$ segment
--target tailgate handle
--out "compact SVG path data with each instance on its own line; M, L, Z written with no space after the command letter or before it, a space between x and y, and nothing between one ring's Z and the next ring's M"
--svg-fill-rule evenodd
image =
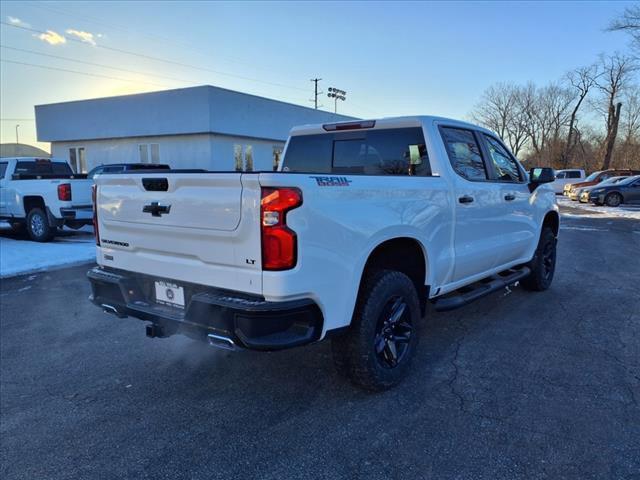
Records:
M167 178L143 178L142 183L146 191L168 191L168 182Z

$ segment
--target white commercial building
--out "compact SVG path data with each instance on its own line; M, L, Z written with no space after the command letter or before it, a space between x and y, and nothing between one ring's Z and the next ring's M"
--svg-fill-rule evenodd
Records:
M199 86L190 88L35 106L37 137L40 142L51 142L51 155L55 158L68 159L75 171L84 172L103 164L144 162L169 164L173 168L185 168L227 171L232 170L272 170L279 160L289 131L295 125L344 121L353 118L211 86Z

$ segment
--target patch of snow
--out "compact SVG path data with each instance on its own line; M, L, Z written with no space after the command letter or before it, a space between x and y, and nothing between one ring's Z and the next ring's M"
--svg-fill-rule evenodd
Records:
M34 242L26 239L4 236L0 236L0 278L5 278L22 274L42 271L61 266L69 266L75 264L87 263L95 259L95 242L91 230L82 229L78 231L64 230L60 236L55 237L53 241L44 243ZM35 276L27 278L31 281Z
M566 217L583 218L627 218L640 220L640 207L629 205L622 205L618 207L597 206L592 204L586 204L576 201L572 201L568 198L563 196L557 196L557 202L560 207L567 207L581 210L587 212L586 214L578 214L561 211L561 215Z
M567 230L588 231L609 231L608 229L589 227L573 226L569 226L561 225L560 229L563 230Z

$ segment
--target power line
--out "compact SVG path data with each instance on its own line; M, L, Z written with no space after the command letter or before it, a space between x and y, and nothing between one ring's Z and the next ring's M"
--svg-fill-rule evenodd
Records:
M9 63L51 70L77 74L94 77L103 78L132 83L145 84L162 87L163 88L174 88L173 86L140 80L123 78L100 74L67 69L45 65L16 61L12 60L0 59L0 62ZM303 103L305 100L295 99L297 100L289 99L289 103L296 104ZM129 72L135 73L133 70ZM284 101L283 99L278 101Z
M105 75L79 71L48 66L10 60L0 59L0 62L34 67L44 69L65 72L100 78L103 78L121 81L135 83L140 83L168 88L171 88L171 86L149 82Z
M39 52L32 50L3 45L0 45L1 48L43 56L77 63L111 69L125 72L150 76L188 83L196 83L189 80L161 75L154 73L138 71L91 62L75 59L68 57L61 56Z
M214 73L244 80L273 86L304 91L307 90L298 87L274 82L265 81L244 76L193 65L185 63L144 54L99 44L91 45L95 48L99 48L115 52L134 56L160 62ZM47 32L28 27L13 24L0 20L0 24L23 30L41 34L46 34ZM71 37L65 37L66 40L81 44L85 46L89 44L79 39Z

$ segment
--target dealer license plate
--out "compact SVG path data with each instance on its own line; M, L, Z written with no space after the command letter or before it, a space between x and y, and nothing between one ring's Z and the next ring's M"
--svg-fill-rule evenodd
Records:
M155 281L155 287L156 301L161 304L182 308L185 306L184 291L183 287L168 282L160 281Z

